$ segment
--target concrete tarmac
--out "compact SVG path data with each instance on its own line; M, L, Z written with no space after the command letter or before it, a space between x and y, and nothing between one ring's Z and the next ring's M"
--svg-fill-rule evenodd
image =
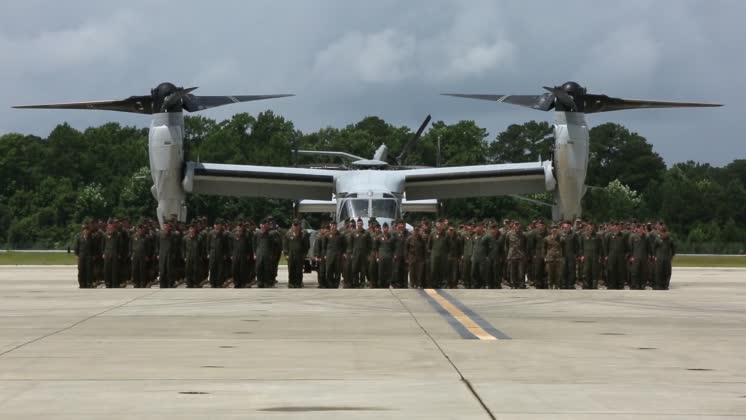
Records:
M327 419L331 418L472 419L746 419L746 269L674 269L672 291L458 290L427 294L413 290L354 290L286 289L283 282L277 289L154 289L77 290L75 270L70 267L1 267L0 272L0 419ZM306 275L306 286L315 285L315 276Z

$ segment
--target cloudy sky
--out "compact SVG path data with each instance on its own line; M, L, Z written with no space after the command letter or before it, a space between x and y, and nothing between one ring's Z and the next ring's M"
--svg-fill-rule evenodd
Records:
M374 114L394 124L416 127L427 114L449 123L470 118L489 130L491 138L513 123L552 118L552 114L512 106L438 96L438 92L541 94L541 87L576 79L591 92L631 98L720 102L724 109L627 111L588 116L591 126L613 120L646 137L669 164L690 159L720 165L746 156L741 102L746 92L746 24L746 1L628 0L621 2L575 1L380 0L373 2L341 0L291 1L200 1L130 0L125 2L8 0L0 8L0 87L0 133L19 132L46 136L55 125L66 120L79 129L109 121L146 126L147 116L87 111L26 111L9 109L14 104L109 99L145 94L162 80L199 88L201 94L296 93L296 98L221 107L203 114L220 120L240 111L254 113L270 108L295 122L305 132L328 126L341 127Z

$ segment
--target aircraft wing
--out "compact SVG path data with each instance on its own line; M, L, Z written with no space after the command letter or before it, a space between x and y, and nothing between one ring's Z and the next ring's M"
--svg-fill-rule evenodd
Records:
M554 190L556 183L552 171L551 161L540 162L520 163L435 168L403 170L406 196L408 200L439 199L537 193Z
M334 190L334 177L340 172L331 170L283 167L219 164L187 162L187 166L183 184L185 191L198 194L297 199L331 200Z

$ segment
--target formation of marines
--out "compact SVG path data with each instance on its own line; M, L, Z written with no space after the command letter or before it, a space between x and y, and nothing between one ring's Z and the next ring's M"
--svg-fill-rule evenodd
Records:
M157 282L164 289L184 284L190 288L208 286L215 288L228 287L275 287L281 254L287 259L289 288L303 288L304 263L309 254L317 268L317 281L320 288L480 288L597 289L602 285L608 289L644 289L665 290L669 288L675 245L663 223L631 223L615 222L599 225L579 220L548 225L540 218L525 226L519 221L505 220L500 224L493 220L471 221L455 226L441 218L433 224L425 219L410 231L403 220L380 224L372 217L366 229L361 219L326 223L312 236L295 220L288 231L282 231L270 217L258 223L241 218L234 223L227 224L219 218L210 228L206 219L198 219L188 226L173 220L166 222L160 230L154 221L142 222L132 229L126 220L111 220L104 227L95 222L85 223L75 245L81 288L96 287L102 282L108 287L149 287Z
M166 220L161 228L154 220L143 221L133 228L127 220L110 219L107 223L88 221L82 225L82 231L76 238L74 251L78 259L78 280L80 289L97 287L102 283L109 288L125 287L130 283L136 288L150 287L157 283L162 288L172 288L184 284L189 288L201 288L208 284L213 288L222 288L232 284L236 288L245 288L254 284L262 288L275 286L279 263L284 252L290 271L290 287L302 287L303 260L310 246L308 236L296 220L287 232L280 230L272 218L268 216L257 225L251 220L240 218L234 223L228 224L218 218L210 228L205 218L196 219L188 226L175 220Z

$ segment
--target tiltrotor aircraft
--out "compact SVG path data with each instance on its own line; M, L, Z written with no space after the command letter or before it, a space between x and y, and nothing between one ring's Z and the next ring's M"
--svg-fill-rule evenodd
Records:
M555 109L555 158L549 161L434 168L390 168L386 162L388 149L383 144L371 159L341 153L352 160L351 171L319 168L279 167L188 162L184 161L183 145L184 125L183 111L192 112L233 103L282 97L291 95L219 96L196 96L191 93L197 88L181 88L169 83L162 83L146 96L134 96L121 100L21 106L15 108L94 109L149 114L153 115L149 136L149 157L153 183L152 192L158 203L157 215L160 222L173 215L183 222L187 219L186 193L291 199L298 201L300 212L334 212L338 220L350 217L367 219L371 217L384 221L400 217L403 211L435 211L438 199L525 194L553 191L556 203L553 213L554 219L567 219L581 215L580 201L585 188L585 176L588 160L588 132L583 113L633 108L696 106L719 106L710 104L635 101L588 94L577 83L569 82L557 88L546 88L550 93L532 96L492 95L451 95L504 102L545 110ZM427 119L413 139L419 137L426 124ZM340 155L340 151L325 153Z

